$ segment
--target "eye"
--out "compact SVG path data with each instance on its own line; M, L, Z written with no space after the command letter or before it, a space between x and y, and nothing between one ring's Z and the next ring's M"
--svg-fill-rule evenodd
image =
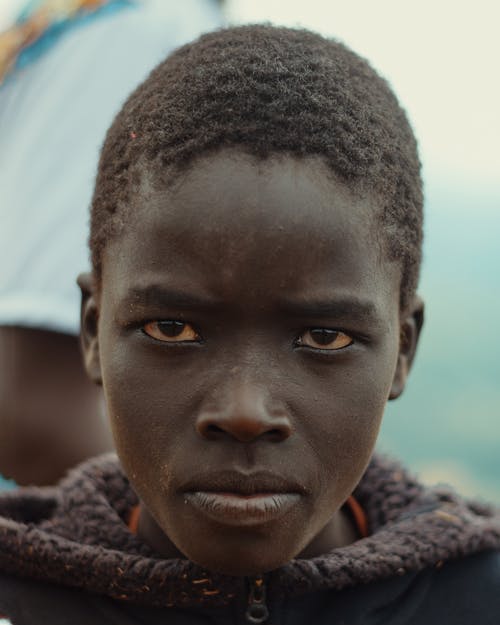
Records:
M193 342L197 342L201 340L200 336L190 324L176 320L163 320L161 321L155 321L146 323L142 328L144 333L157 340L170 343Z
M296 346L304 346L317 349L334 351L342 349L349 346L354 342L350 336L341 331L327 328L310 328L297 338Z

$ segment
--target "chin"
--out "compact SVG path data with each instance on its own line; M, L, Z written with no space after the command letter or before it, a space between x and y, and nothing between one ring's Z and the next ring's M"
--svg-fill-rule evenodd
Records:
M293 559L295 553L290 554L278 553L272 553L268 545L266 546L262 545L257 547L236 549L225 546L216 551L212 550L202 553L193 553L193 549L188 549L185 554L187 558L203 568L213 572L231 576L256 576L276 569L286 564Z

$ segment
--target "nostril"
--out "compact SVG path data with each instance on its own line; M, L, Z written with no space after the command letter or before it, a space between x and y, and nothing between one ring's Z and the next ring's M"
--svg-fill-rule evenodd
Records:
M220 427L212 423L205 425L204 432L205 436L209 438L214 438L219 436L225 433L225 431Z
M273 442L279 442L283 440L285 438L282 431L278 429L272 429L266 433L269 440Z

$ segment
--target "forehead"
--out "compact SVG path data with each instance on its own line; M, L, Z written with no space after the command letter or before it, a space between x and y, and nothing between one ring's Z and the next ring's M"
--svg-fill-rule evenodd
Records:
M399 269L385 259L381 250L377 216L379 208L372 198L359 196L334 179L320 159L299 159L286 156L260 160L232 150L201 159L168 185L146 168L141 173L141 183L128 208L122 233L108 245L103 262L103 287L107 274L112 273L115 289L126 289L134 281L156 283L173 280L178 289L202 288L211 294L230 290L247 293L250 286L256 293L261 285L265 291L271 285L277 295L281 290L290 293L324 287L329 281L339 290L352 288L353 283L362 288L377 283L382 295L388 295L399 282Z
M356 195L344 184L337 182L321 158L300 158L283 155L274 155L266 159L259 159L232 148L196 160L186 171L173 177L159 175L145 165L141 165L139 176L141 183L132 203L132 209L127 220L133 222L139 206L148 199L148 210L158 209L166 217L181 228L184 219L191 213L195 213L198 220L209 217L206 225L222 233L224 229L246 229L256 227L265 232L265 226L275 228L288 222L308 224L308 230L315 231L316 238L320 240L325 222L330 222L333 214L342 206L349 213L350 227L358 227L360 236L370 230L379 208L371 199ZM342 227L342 223L337 219L338 226Z

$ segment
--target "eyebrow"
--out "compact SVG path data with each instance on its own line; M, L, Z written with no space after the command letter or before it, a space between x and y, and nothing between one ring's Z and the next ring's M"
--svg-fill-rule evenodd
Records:
M154 307L152 306L195 309L194 308L205 309L214 308L215 303L212 299L202 297L173 289L168 289L159 285L149 285L144 287L133 287L127 290L126 294L122 301L123 305L133 306Z
M353 297L344 297L328 300L319 299L295 300L286 300L279 305L280 309L289 316L301 318L316 318L348 320L355 322L367 322L371 324L382 325L382 321L375 305L372 301ZM122 301L122 305L129 306L207 310L213 310L221 305L209 297L203 297L182 291L168 288L154 284L153 285L133 287L129 289Z
M374 303L368 300L364 300L354 297L347 297L338 299L324 300L288 301L283 304L284 309L289 315L300 317L312 317L349 319L355 321L368 321L371 323L381 322L380 316Z

